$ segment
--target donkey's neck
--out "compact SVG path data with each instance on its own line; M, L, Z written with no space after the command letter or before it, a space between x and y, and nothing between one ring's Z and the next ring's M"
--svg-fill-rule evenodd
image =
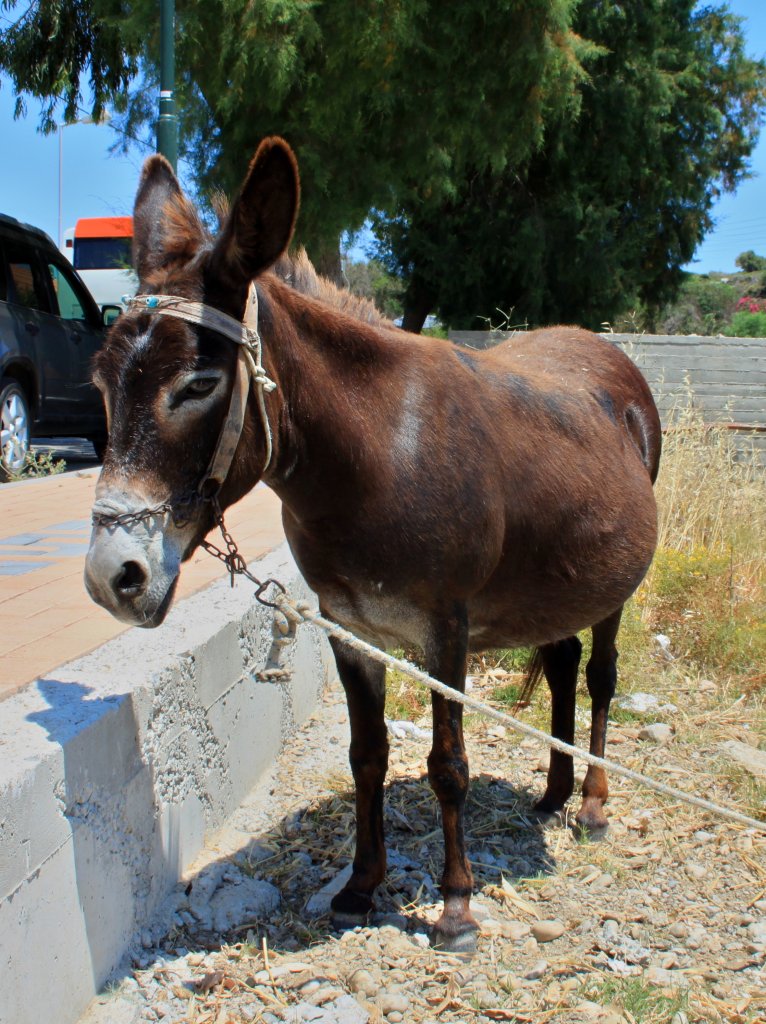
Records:
M324 508L334 502L333 491L347 493L364 485L365 473L385 458L387 433L390 429L392 395L386 400L391 385L393 368L407 361L407 347L421 343L396 329L369 325L299 293L270 276L259 289L261 296L261 328L266 368L276 381L279 390L267 398L274 435L274 460L264 479L291 509L309 507L321 515Z

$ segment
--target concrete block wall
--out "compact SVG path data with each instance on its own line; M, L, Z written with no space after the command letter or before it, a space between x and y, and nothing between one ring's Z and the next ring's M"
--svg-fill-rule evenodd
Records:
M275 758L291 732L309 716L335 665L326 638L308 625L291 630L282 616L254 602L251 584L221 582L175 606L164 625L153 631L132 630L2 702L0 733L0 1024L67 1024L76 1020L115 970L211 832L220 827ZM285 545L250 567L261 577L277 576L296 597L308 594Z

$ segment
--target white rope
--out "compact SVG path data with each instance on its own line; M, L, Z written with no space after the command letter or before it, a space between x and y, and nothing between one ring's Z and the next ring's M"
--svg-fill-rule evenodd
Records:
M766 823L659 782L607 759L601 758L549 735L534 727L524 723L506 713L497 710L435 679L408 661L393 656L360 639L339 625L323 617L319 611L301 602L296 604L280 593L273 601L287 617L295 622L306 621L318 626L347 645L392 669L400 671L448 699L460 703L471 710L564 753L657 792L709 812L766 833Z
M251 376L256 385L256 397L266 442L266 453L262 473L266 472L271 462L273 450L273 439L265 402L265 392L274 390L277 384L268 378L262 365L262 343L258 328L258 297L255 283L251 283L248 296L248 303L245 314L244 325L250 332L251 345L245 346L245 354L250 370Z

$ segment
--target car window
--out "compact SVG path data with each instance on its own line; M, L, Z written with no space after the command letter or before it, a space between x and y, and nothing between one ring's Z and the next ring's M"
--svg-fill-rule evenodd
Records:
M48 311L49 306L44 283L39 267L32 250L12 242L7 251L9 294L8 298L13 302L31 309Z
M76 285L61 267L52 263L48 263L47 268L51 277L53 289L57 299L59 315L63 318L69 320L86 320L87 316L82 302L76 290Z

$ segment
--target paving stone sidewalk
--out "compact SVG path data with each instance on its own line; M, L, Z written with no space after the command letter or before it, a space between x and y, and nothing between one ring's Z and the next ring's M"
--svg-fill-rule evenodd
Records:
M128 628L91 601L83 585L83 570L90 532L90 511L99 470L95 468L0 486L0 701L60 665L92 650ZM283 541L279 499L262 484L227 513L227 528L233 533L245 558L251 560L276 547ZM226 574L223 565L200 549L183 568L176 601L195 593Z

